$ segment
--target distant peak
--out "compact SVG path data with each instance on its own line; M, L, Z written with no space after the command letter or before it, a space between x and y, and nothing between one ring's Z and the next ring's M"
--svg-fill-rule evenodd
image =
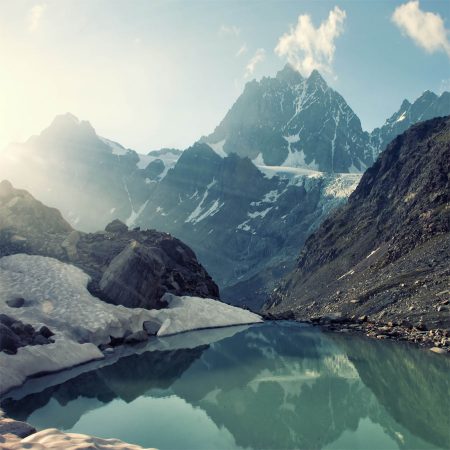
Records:
M308 78L308 81L311 83L315 83L322 84L326 86L327 86L327 84L317 69L314 69L311 73Z
M406 99L404 99L401 105L400 110L404 110L410 107L411 105L411 103Z
M276 77L278 80L286 82L293 84L297 84L303 81L304 79L302 76L291 64L287 63L282 70L278 71Z
M68 134L81 136L88 137L96 136L95 131L90 122L86 121L81 121L74 115L70 113L64 113L66 114L57 115L53 120L49 127L43 131L42 135L53 136L67 136Z
M435 99L439 97L433 92L429 90L427 90L423 92L423 94L418 98L421 99Z

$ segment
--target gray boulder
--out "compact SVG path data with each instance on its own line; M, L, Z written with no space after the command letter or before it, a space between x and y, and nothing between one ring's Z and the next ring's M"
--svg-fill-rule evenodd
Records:
M112 233L118 233L127 232L128 230L128 226L118 219L116 219L111 222L105 227L105 231Z

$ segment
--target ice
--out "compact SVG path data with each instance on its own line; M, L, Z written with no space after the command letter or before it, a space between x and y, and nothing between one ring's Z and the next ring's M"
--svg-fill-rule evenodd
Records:
M216 300L196 297L178 297L171 294L167 294L162 298L169 302L169 308L151 312L163 323L157 336L165 336L192 330L210 328L231 326L232 325L242 325L263 322L260 316L249 311L226 304Z
M224 138L223 140L216 143L208 143L208 144L216 154L217 154L221 157L224 158L228 156L224 150L223 149L224 145L226 141Z
M216 300L193 297L177 297L171 294L165 294L169 304L168 309L148 310L137 308L131 309L106 303L91 295L87 288L89 276L78 268L51 258L33 255L18 254L0 258L0 312L32 325L37 329L44 325L48 326L54 333L55 342L45 345L20 347L16 355L10 355L0 352L0 394L23 383L28 377L41 373L58 371L104 357L97 345L110 343L111 337L122 337L128 332L135 332L143 329L143 324L146 320L155 319L162 324L157 336L169 335L192 330L248 324L262 321L259 316L248 311L228 305ZM22 297L26 299L25 307L11 308L5 302L13 297Z

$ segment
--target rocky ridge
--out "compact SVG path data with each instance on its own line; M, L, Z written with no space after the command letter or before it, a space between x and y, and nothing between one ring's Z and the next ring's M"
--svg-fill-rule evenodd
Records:
M363 321L373 325L364 325L370 335L394 335L404 329L411 330L412 340L432 342L439 347L448 347L450 280L448 261L450 253L449 185L450 161L450 117L434 119L414 126L394 140L381 155L373 167L367 170L347 204L331 215L307 241L298 260L297 267L284 281L267 306L270 314L320 322L334 322Z

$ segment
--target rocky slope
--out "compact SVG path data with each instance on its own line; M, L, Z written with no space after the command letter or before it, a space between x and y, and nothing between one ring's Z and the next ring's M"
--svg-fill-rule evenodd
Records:
M140 307L149 308L158 307L160 298L167 292L179 295L193 295L203 297L218 298L219 294L218 288L206 271L198 262L193 251L180 241L167 234L150 230L140 231L139 229L129 230L127 226L119 221L114 222L107 226L105 231L94 233L84 233L73 230L57 210L45 206L25 191L16 189L6 180L0 183L0 257L17 253L37 254L52 257L77 266L86 272L91 278L89 289L96 295L109 302L130 307Z
M450 252L450 117L433 119L416 125L392 141L373 166L367 170L347 204L331 215L307 241L299 257L296 269L286 279L268 306L268 310L276 315L289 312L298 319L307 319L316 316L328 316L334 318L368 316L369 322L401 322L419 328L450 328L449 298L450 271L448 264Z

